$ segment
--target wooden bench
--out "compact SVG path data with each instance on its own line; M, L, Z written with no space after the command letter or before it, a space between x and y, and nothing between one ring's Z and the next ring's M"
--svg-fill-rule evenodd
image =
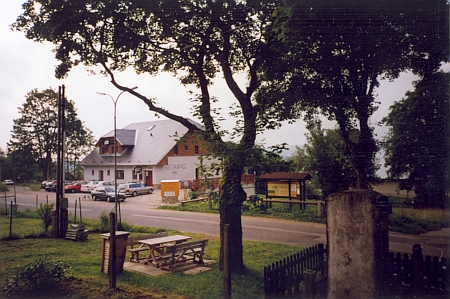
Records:
M188 203L195 203L193 202L197 203L205 201L208 198L206 197L198 197L200 198L186 200L180 201L181 205L182 206L183 206Z
M128 260L133 261L140 263L139 262L139 260L146 259L144 258L146 257L142 258L139 257L139 253L143 251L147 251L150 249L146 246L142 246L142 244L138 242L141 240L156 238L168 236L168 232L160 232L160 233L135 236L129 237L127 241L127 246L131 247L126 249L131 253L130 259Z
M166 247L166 253L158 257L158 260L162 261L163 269L174 270L174 267L177 263L184 262L191 260L195 263L202 265L204 263L203 258L204 250L208 242L208 238L200 241L193 241L181 243Z

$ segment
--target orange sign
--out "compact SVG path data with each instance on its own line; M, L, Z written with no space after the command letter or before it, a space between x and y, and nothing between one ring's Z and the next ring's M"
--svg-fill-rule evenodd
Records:
M179 196L180 184L179 180L162 180L161 183L160 187L161 191L161 196L166 196L164 197L173 196Z

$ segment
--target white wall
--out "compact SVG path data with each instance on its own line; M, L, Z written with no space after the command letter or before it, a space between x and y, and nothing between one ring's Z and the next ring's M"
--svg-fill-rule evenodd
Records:
M151 170L153 173L153 184L159 185L161 180L194 180L195 178L196 168L199 168L199 161L198 156L177 156L173 157L168 157L168 164L161 166L150 166L140 165L143 169L143 173L147 170ZM98 167L88 166L84 166L84 180L99 180L99 171L103 170L105 181L113 181L114 177L114 166L102 166ZM133 171L134 165L125 166L117 165L117 170L124 170L124 180L118 180L118 184L133 181ZM211 161L205 159L203 163L206 165L210 165ZM110 176L107 175L107 170L110 170ZM92 175L92 169L94 169L94 175ZM142 180L145 181L144 177Z

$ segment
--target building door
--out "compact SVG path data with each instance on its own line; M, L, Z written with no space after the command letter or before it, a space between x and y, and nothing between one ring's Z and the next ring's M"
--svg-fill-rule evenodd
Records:
M153 178L152 171L145 171L145 184L148 186L153 186Z
M99 173L99 180L102 181L104 180L104 174L103 170L100 170Z

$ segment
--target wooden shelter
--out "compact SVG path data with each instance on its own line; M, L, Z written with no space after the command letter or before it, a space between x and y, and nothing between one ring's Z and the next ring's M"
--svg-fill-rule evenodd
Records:
M295 173L277 172L272 173L265 173L259 176L258 180L261 180L265 182L265 190L267 199L276 198L289 198L290 201L293 198L302 201L306 201L306 182L312 178L310 174L306 173Z

